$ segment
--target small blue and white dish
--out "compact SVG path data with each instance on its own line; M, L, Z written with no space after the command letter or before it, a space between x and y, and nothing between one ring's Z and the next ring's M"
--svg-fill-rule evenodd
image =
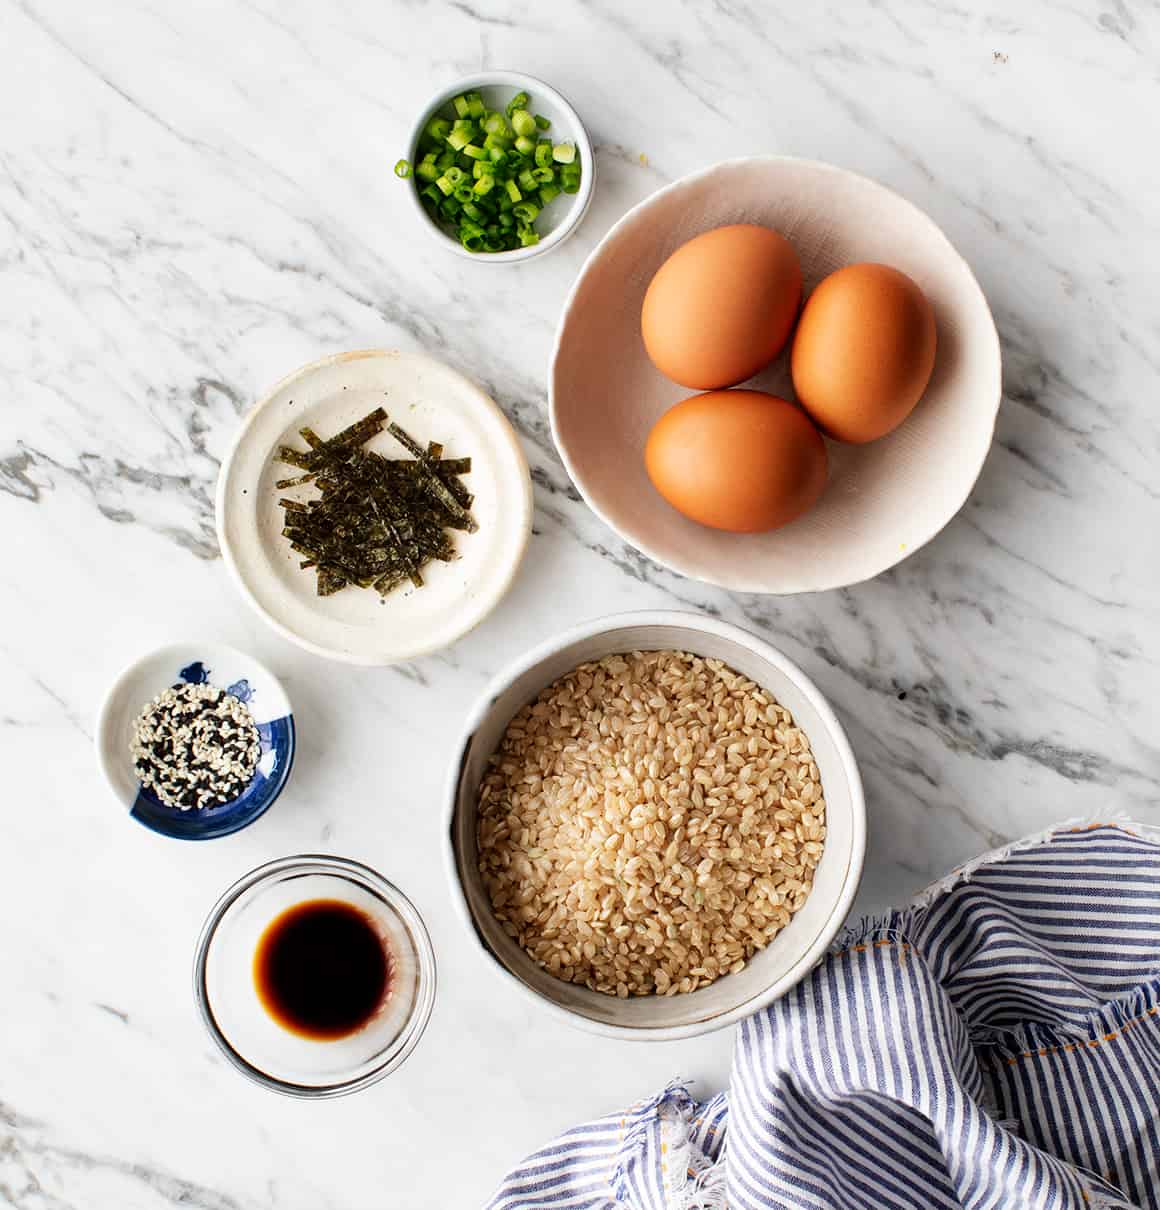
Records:
M97 722L96 745L99 762L110 788L136 821L162 835L185 840L207 840L231 834L249 825L266 811L282 791L292 769L295 747L295 726L289 701L278 679L253 658L228 646L210 643L180 643L159 649L130 665L116 680L102 705ZM212 685L239 699L249 709L259 733L261 752L256 768L245 790L230 802L183 811L167 804L139 782L131 749L135 724L143 708L162 692L183 683Z

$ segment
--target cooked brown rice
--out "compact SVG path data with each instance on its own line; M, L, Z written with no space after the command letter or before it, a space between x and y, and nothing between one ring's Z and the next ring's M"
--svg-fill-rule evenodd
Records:
M478 805L479 868L495 914L509 935L552 975L612 995L677 994L706 986L723 974L737 972L788 923L809 894L825 837L825 808L820 778L807 738L768 693L718 661L670 650L616 655L580 666L551 685L512 719L480 787Z

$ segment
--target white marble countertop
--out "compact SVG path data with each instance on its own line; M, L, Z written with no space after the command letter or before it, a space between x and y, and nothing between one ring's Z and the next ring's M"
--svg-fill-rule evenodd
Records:
M552 1024L486 974L452 916L439 855L440 787L452 728L488 676L534 641L599 612L673 604L708 611L761 632L807 668L845 719L867 781L872 840L861 908L896 902L964 858L1067 817L1115 810L1158 821L1160 625L1157 209L1160 15L1142 2L817 4L354 0L343 3L7 0L0 5L0 261L0 513L9 554L0 573L0 740L6 784L0 850L0 1203L28 1210L469 1208L481 1204L506 1165L562 1126L628 1102L679 1074L712 1092L727 1078L730 1035L655 1047L596 1040ZM668 575L625 547L576 499L549 442L544 372L559 306L583 258L622 211L668 180L718 159L763 150L827 159L884 180L930 212L975 268L1003 334L1006 388L996 444L968 506L938 539L890 573L851 590L795 600L734 596ZM518 427L536 479L536 535L514 591L481 630L442 655L393 669L353 671L306 656L271 633L240 600L217 554L211 505L218 462L246 406L289 369L331 351L376 345L427 349L482 379ZM441 964L440 1001L419 1051L383 1085L338 1103L300 1104L250 1087L218 1057L197 1018L190 988L191 945L207 908L230 881L267 858L312 849L358 857L402 884L428 919ZM251 830L202 846L165 841L128 821L97 777L91 743L95 705L118 667L154 644L202 634L250 649L283 677L300 720L300 760L283 800ZM416 105L439 83L482 65L520 68L556 83L579 107L598 146L600 186L583 229L562 251L515 270L468 264L425 240L390 172Z

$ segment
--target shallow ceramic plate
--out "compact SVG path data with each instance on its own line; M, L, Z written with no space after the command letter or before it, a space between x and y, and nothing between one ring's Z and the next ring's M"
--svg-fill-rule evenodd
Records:
M371 350L340 354L309 365L280 382L248 415L218 478L217 531L225 562L251 605L281 634L316 654L357 664L381 665L418 656L448 645L477 625L495 606L511 584L531 533L532 498L529 471L513 429L494 402L469 379L424 354ZM317 596L314 571L299 568L300 558L282 535L283 515L275 482L295 472L273 458L281 443L305 449L297 430L309 424L325 439L380 406L419 442L441 441L449 458L471 457L473 466L462 482L475 496L473 507L479 532L453 534L458 557L449 563L433 563L423 570L425 587L396 590L383 599L377 592L349 587L329 597ZM368 444L388 458L409 456L385 430ZM295 494L307 499L311 488L299 488Z
M97 757L110 788L136 821L164 835L185 840L206 840L228 835L250 825L274 803L289 777L295 753L295 727L289 701L279 681L254 658L223 644L197 642L170 645L148 654L124 669L108 693L99 714L96 732ZM165 689L183 683L210 684L234 695L247 706L258 728L262 753L250 784L240 796L220 806L184 811L168 806L138 782L130 750L134 725L143 707Z
M551 372L550 409L554 437L566 467L589 505L625 540L660 563L683 574L735 590L772 593L824 590L865 580L889 568L930 540L964 504L990 447L1001 392L999 343L988 305L969 268L934 223L911 203L871 180L826 164L780 157L734 160L682 179L645 200L617 223L590 256L568 299L559 328ZM889 436L865 446L828 444L831 476L825 493L810 513L778 531L739 536L702 527L678 514L655 491L645 473L642 448L658 416L692 392L665 379L647 358L640 335L640 303L654 272L677 247L704 230L739 221L768 225L786 235L800 256L807 291L837 267L859 261L887 262L913 277L932 301L938 329L938 349L932 382L910 418ZM792 399L787 348L780 358L748 384Z

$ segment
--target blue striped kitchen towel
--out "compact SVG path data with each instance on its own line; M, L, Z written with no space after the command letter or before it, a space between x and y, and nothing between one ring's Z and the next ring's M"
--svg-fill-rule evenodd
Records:
M1106 823L1064 828L971 863L906 908L857 928L792 992L739 1027L729 1091L698 1104L679 1083L629 1109L574 1128L512 1170L490 1203L489 1210L1071 1210L1160 1210L1160 835L1134 825Z

